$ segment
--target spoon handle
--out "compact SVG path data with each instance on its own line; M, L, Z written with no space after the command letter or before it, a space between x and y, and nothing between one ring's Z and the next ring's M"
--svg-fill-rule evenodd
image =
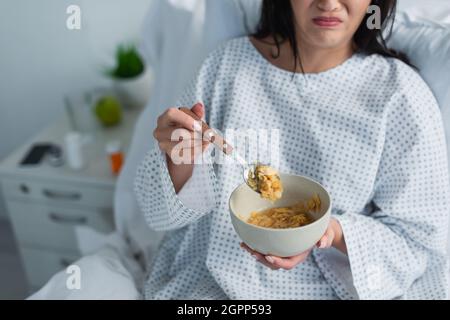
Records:
M188 108L184 107L180 107L179 110L185 113L193 118L197 121L200 121L202 125L202 135L205 134L207 139L212 143L215 145L223 152L227 155L231 155L233 151L233 147L227 143L225 139L213 129L208 126L204 121Z

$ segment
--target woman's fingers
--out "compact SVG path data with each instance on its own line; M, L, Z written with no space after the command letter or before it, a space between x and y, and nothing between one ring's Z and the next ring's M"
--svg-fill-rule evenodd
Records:
M265 256L258 252L253 250L244 243L241 243L240 246L250 253L257 261L270 268L274 270L278 270L280 268L275 266L274 266L265 260Z
M261 254L256 251L255 251L249 247L244 243L242 243L244 242L240 243L241 248L245 249L247 251L251 254L253 255L262 256Z
M309 255L311 250L311 249L307 251L295 256L286 258L282 258L274 256L269 255L265 257L268 262L274 266L288 270L292 269L299 264L305 261Z
M258 261L258 262L273 270L277 270L280 268L271 264L265 260L265 256L259 253L256 252L251 255Z
M317 245L320 249L329 248L331 247L335 236L334 230L330 227L328 227L325 233L322 237L318 242Z
M274 256L268 255L266 256L260 253L249 248L245 243L241 243L240 246L246 250L260 262L266 266L274 270L282 269L289 270L293 269L297 265L305 261L309 255L311 251L311 249L305 252L295 256L286 258L282 258Z
M196 130L197 131L201 130L201 126L200 123L190 116L176 108L168 108L158 119L158 126L166 127L173 126L177 126L182 127L188 130L192 131Z
M202 141L197 140L192 142L197 146L192 147L191 143L188 147L183 147L182 144L186 144L186 141L180 142L171 142L169 141L159 142L159 148L163 151L169 156L173 163L178 165L181 164L193 164L195 160L203 153L207 146L204 142L202 145Z
M200 155L206 150L210 143L203 135L202 128L202 122L195 119L204 118L204 106L200 103L198 103L191 108L190 112L185 112L186 107L181 110L177 108L168 108L162 115L158 117L157 126L153 133L154 138L158 141L159 146L170 158L174 164L193 164L196 159Z
M333 229L331 228L329 228L329 231L327 237L328 237L327 248L330 248L332 245L335 237L335 233Z
M210 142L199 139L196 139L197 133L189 131L185 129L179 129L181 132L175 131L172 128L156 129L153 134L159 145L159 148L167 154L174 163L179 164L190 164L194 163L194 159L205 151L206 148Z
M162 128L156 128L153 134L154 138L159 141L166 141L177 142L195 140L203 140L201 132L193 132L183 128L178 128L174 129L173 127L164 127Z
M202 103L196 103L191 109L191 111L195 113L199 118L204 119L205 113L204 111L204 107Z
M169 154L173 151L176 152L181 152L182 149L185 152L192 150L197 150L195 149L203 150L206 145L206 143L199 140L191 140L178 142L174 142L165 140L166 141L162 141L158 142L159 148Z

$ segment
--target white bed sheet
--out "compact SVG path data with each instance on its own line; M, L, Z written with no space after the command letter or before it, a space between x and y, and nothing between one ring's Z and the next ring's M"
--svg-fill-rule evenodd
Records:
M67 282L72 275L63 270L54 275L47 283L44 287L30 296L27 300L137 300L142 299L141 291L141 286L143 282L144 273L138 264L136 260L125 251L122 245L116 245L108 244L94 253L83 257L72 264L79 267L80 273L80 287L74 289L67 286Z

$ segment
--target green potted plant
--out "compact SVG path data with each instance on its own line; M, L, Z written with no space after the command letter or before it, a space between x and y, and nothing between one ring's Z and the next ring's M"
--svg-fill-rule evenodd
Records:
M148 102L151 85L151 74L145 65L135 46L133 45L119 45L116 51L116 66L106 72L113 80L113 87L119 97L125 106L138 107L144 106Z

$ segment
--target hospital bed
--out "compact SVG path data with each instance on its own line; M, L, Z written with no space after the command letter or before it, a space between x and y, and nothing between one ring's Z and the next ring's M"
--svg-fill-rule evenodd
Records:
M80 290L67 288L66 283L69 275L63 270L51 278L43 288L28 298L31 299L139 299L146 274L164 234L149 229L138 209L133 193L133 181L136 168L146 151L152 147L152 135L156 122L156 118L165 108L174 104L177 96L192 77L204 58L221 42L227 39L243 35L253 30L258 20L260 0L152 0L143 27L140 49L148 65L152 66L156 80L152 89L153 95L149 104L143 112L137 124L125 167L123 168L117 187L115 201L115 216L118 232L103 238L104 248L90 253L75 263L82 271ZM440 105L446 129L447 145L450 151L450 5L447 0L401 0L396 23L389 43L391 47L402 51L409 56L433 91Z

